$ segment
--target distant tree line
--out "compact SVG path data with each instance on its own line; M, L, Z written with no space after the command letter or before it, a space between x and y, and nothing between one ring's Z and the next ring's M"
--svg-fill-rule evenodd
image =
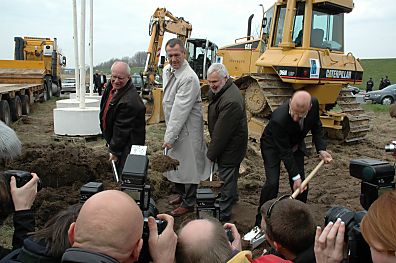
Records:
M95 66L94 67L94 71L98 70L103 72L105 74L111 74L110 69L113 63L118 60L126 62L132 69L135 68L143 68L145 64L147 55L148 54L144 51L138 51L131 57L126 56L121 58L121 59L117 58L113 58L107 61L101 63Z

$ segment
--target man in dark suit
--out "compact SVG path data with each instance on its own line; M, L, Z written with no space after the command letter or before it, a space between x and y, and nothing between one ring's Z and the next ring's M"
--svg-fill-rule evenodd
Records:
M304 157L306 154L306 149L304 139L309 131L311 131L316 150L320 158L327 163L331 161L332 157L326 150L326 144L323 138L323 131L319 114L319 105L318 100L305 91L296 91L289 102L284 104L279 107L272 113L270 122L266 127L260 139L262 156L264 161L266 181L261 191L260 202L256 219L256 225L260 226L261 219L260 208L266 201L276 198L279 190L280 162L283 161L289 176L289 181L292 192L300 187L302 182L305 178L304 169ZM306 203L308 191L307 189L300 189L302 193L296 198Z
M127 157L131 149L131 145L144 145L145 141L145 106L136 89L131 82L130 71L128 64L120 61L116 61L111 68L111 81L105 90L101 100L100 109L100 126L104 137L108 145L109 155L109 159L117 162L117 170L119 174L121 173Z

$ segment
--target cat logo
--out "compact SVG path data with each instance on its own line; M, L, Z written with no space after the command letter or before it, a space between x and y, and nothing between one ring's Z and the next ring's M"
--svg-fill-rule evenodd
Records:
M246 44L245 45L245 49L252 49L252 44L250 43Z

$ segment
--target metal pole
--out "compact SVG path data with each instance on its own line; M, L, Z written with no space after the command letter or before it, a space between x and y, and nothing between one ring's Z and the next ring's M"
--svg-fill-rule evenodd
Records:
M73 31L74 47L75 67L75 72L76 98L78 101L79 97L80 84L79 77L80 79L79 68L79 63L78 44L78 39L77 20L77 11L76 0L73 0Z
M93 45L93 0L90 0L90 44L89 42L90 50L90 96L93 96L94 85L93 84Z
M85 92L86 94L85 77L86 73L85 68L85 22L86 6L86 2L85 0L81 0L81 15L80 24L81 22L80 31L80 102L79 104L80 108L85 108Z

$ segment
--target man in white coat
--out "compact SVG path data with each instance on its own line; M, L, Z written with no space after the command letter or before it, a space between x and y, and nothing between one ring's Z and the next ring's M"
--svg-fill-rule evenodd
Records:
M180 216L193 211L196 201L196 195L198 184L209 177L210 163L206 156L206 145L203 136L203 118L201 94L199 80L196 74L191 68L185 58L185 49L183 43L180 39L172 38L166 44L166 51L169 64L164 68L163 79L164 94L163 101L163 107L165 115L166 128L164 139L163 148L167 148L169 157L179 160L180 164L177 170L166 172L165 175L169 180L175 183L176 190L179 194L177 198L170 201L171 205L181 205L170 213L174 216Z

